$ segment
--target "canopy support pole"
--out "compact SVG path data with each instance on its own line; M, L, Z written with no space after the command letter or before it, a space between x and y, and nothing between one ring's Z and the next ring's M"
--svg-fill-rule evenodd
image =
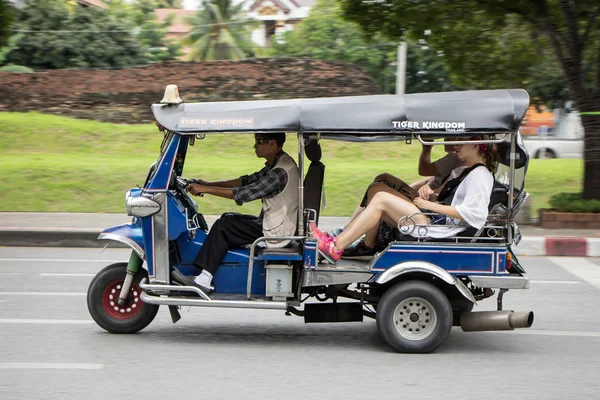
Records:
M509 178L509 182L508 207L509 213L511 212L514 204L514 181L515 177L516 157L516 144L518 133L519 132L511 133L510 159ZM512 229L507 229L508 235L507 242L512 245L513 239Z
M401 41L397 49L396 72L396 95L405 95L406 66L407 56L407 44L405 41Z
M299 236L304 236L304 200L303 196L304 186L304 135L302 131L298 131L298 160L299 176L298 189L299 193L298 204L297 231Z

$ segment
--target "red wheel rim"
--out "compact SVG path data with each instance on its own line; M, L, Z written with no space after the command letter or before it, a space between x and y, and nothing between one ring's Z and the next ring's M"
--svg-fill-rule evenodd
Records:
M118 319L128 319L133 317L140 313L143 303L140 298L140 289L138 285L134 283L132 283L128 297L123 305L118 305L118 298L122 288L123 280L115 281L106 286L102 294L102 304L106 313L113 318Z

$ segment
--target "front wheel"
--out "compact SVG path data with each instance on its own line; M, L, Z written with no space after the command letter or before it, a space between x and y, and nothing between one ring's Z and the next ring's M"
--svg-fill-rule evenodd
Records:
M376 319L379 332L383 338L388 344L399 352L414 353L427 353L434 350L447 339L451 331L453 314L451 305L446 295L437 287L427 282L421 281L408 281L399 283L387 290L379 303Z
M141 292L139 285L140 281L148 275L142 268L135 274L127 300L123 305L118 305L118 299L127 271L127 263L118 263L107 266L103 269L93 278L88 289L87 300L88 309L92 317L97 324L109 332L114 333L134 333L141 330L151 323L157 313L159 306L143 303L140 298Z

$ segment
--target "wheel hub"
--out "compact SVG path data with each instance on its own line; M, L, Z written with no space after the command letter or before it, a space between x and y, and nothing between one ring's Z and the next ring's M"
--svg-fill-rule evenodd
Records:
M406 299L399 303L395 310L393 315L394 321L394 325L398 333L403 337L410 340L422 340L429 336L435 329L437 322L437 315L432 305L425 299L416 297L412 297Z
M128 319L138 314L143 304L140 299L140 294L141 290L137 284L132 284L128 296L124 303L121 306L118 301L122 286L123 281L116 281L106 286L102 296L102 303L105 310L111 317L118 319Z

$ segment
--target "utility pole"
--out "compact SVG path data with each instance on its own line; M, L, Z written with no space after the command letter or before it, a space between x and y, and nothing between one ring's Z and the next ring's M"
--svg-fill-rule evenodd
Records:
M397 49L396 75L396 95L403 95L405 92L405 83L406 67L407 49L407 45L405 41L401 41Z

